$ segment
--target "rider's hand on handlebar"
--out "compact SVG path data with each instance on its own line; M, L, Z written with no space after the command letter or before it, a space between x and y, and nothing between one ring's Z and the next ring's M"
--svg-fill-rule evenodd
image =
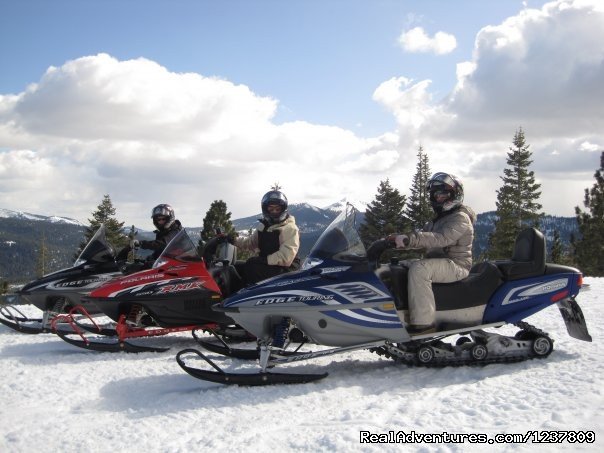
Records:
M404 248L408 246L410 242L410 240L408 236L404 234L400 234L402 235L396 235L395 239L395 243L397 248Z
M387 241L397 248L404 248L408 246L410 242L408 235L402 234L391 234L385 238L386 240Z

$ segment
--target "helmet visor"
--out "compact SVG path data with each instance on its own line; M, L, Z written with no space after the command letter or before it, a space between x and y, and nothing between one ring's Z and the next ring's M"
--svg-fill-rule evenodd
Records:
M427 182L427 186L428 190L432 191L439 190L452 190L456 187L456 183L454 179L449 175L445 173L437 173Z
M156 218L158 216L164 216L169 217L170 213L168 208L164 206L158 206L153 209L152 214L152 218Z

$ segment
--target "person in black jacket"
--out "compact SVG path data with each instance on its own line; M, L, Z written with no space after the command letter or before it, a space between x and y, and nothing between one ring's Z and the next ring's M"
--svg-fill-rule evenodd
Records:
M151 217L156 228L154 232L156 236L154 240L150 241L139 241L138 246L143 249L152 250L153 252L150 259L156 260L161 254L167 245L176 235L182 228L181 222L175 218L175 214L173 208L167 204L160 204L153 208Z
M135 240L133 243L135 249L140 248L148 250L152 250L152 254L148 256L144 264L144 268L150 268L155 260L159 257L168 244L182 228L181 222L175 218L175 214L173 208L167 204L159 204L152 209L151 216L153 223L156 228L155 232L155 239L148 241L145 240L141 241ZM118 261L126 259L131 249L130 244L120 251L116 259ZM124 270L130 272L137 270L138 266L132 266Z

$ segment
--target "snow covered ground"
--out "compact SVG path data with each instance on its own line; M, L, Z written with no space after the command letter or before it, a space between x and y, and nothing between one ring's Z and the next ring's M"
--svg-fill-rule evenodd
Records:
M555 338L555 350L548 359L480 367L430 369L406 367L364 351L329 357L295 367L316 371L327 367L331 374L325 380L310 384L256 388L230 387L199 381L184 373L173 359L176 351L193 345L189 334L147 340L173 348L166 353L121 354L97 353L76 348L49 334L33 336L20 334L0 325L0 452L72 452L309 451L486 451L604 451L604 361L601 353L604 335L604 307L599 299L604 292L604 279L586 278L592 289L578 296L594 343L581 342L568 336L558 309L550 308L527 320ZM441 434L520 434L557 430L595 432L595 443L536 444L532 443L483 444L457 443L373 444L360 443L361 430L376 434L398 433Z

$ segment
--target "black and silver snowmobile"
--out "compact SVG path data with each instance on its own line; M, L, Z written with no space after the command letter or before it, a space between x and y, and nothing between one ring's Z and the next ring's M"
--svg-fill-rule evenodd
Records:
M215 353L240 359L259 360L260 372L249 374L225 371L212 359L197 349L184 349L177 354L176 360L187 373L199 379L226 384L255 385L308 382L323 378L328 374L298 374L272 371L276 366L354 350L368 349L380 355L414 366L449 366L511 362L548 356L553 350L553 340L548 334L524 321L527 317L549 306L558 306L570 335L580 340L591 341L582 312L575 299L583 284L581 272L573 268L545 262L545 238L539 231L531 228L521 232L516 241L512 260L477 263L467 278L451 284L433 284L436 301L437 333L410 336L406 329L407 268L396 262L378 265L379 256L390 246L386 240L377 241L366 251L355 226L355 209L349 206L324 232L312 249L301 270L269 279L242 290L216 307L258 338L256 349L233 349L226 344L197 339L201 346ZM520 329L515 335L507 336L485 330L511 323ZM328 346L333 348L307 351L302 349L305 344ZM442 340L458 336L455 345ZM192 362L201 363L204 367L193 366Z
M105 226L101 225L79 256L72 267L57 271L46 275L25 285L15 293L2 296L3 303L0 307L0 323L20 332L30 334L47 333L52 331L51 322L59 314L69 313L75 306L84 306L87 312L93 315L101 312L94 304L86 302L83 298L91 291L108 281L122 274L115 260L115 249L106 241L106 231ZM33 305L42 311L41 317L31 318L25 315L20 307L27 304Z

